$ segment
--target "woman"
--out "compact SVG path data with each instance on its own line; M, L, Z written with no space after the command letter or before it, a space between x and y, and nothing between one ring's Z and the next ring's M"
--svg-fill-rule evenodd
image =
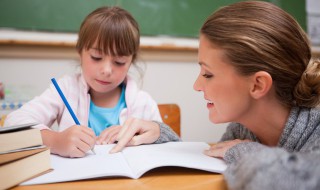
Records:
M231 122L220 142L212 147L204 153L214 157L221 157L230 165L225 174L230 189L298 189L319 188L320 168L316 163L320 155L320 110L315 107L319 104L320 82L320 62L311 59L311 52L308 39L305 33L298 24L290 15L271 3L249 1L234 4L220 9L210 16L201 28L200 37L199 54L200 74L194 85L194 89L204 92L204 97L208 102L209 118L214 123Z
M297 22L287 13L271 3L256 1L247 1L233 4L219 9L206 20L200 31L199 56L200 73L194 85L194 89L204 93L204 98L208 101L207 105L210 120L214 123L230 123L220 142L212 146L204 153L210 156L223 158L230 166L224 173L229 189L320 189L320 111L317 107L320 99L320 62L311 59L311 52L308 38ZM120 142L126 142L132 136L128 135L124 138L120 138ZM136 134L131 130L130 135Z

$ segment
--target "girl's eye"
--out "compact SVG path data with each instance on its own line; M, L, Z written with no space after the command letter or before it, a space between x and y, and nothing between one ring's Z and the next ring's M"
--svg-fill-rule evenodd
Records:
M115 61L115 64L120 66L125 65L125 62L123 62Z
M210 78L214 75L208 74L203 74L202 76L205 78Z
M99 57L91 56L91 59L95 61L99 61L103 58Z

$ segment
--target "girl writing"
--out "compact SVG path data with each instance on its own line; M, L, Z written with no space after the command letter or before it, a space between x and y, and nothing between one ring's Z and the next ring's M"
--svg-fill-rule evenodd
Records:
M102 7L95 10L85 18L80 28L79 35L76 47L80 57L82 73L64 77L58 81L60 87L70 104L77 117L82 125L78 126L74 122L56 90L52 85L42 94L26 104L20 109L8 115L5 125L12 125L21 123L34 122L40 123L36 127L40 129L44 144L50 147L52 153L67 157L83 157L95 144L107 144L115 142L122 125L132 127L136 126L151 127L156 131L153 133L146 133L152 137L152 142L157 141L162 143L162 139L158 139L160 135L160 128L156 121L161 122L161 117L156 102L145 92L139 90L135 82L128 75L128 71L131 66L137 59L140 41L140 35L138 25L134 18L124 9L117 7ZM52 125L56 120L58 124L58 131L51 130ZM146 140L139 142L139 134L134 139L140 144L149 142L151 140ZM162 131L171 130L166 126L164 126Z

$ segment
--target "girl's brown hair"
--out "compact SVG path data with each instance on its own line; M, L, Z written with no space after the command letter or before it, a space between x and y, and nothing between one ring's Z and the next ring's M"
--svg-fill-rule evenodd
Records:
M201 29L201 33L214 44L224 49L226 57L239 73L247 76L259 71L267 71L272 77L274 86L278 99L286 106L290 107L294 106L313 107L319 104L320 84L320 62L311 60L311 52L308 38L303 30L292 16L271 3L259 1L244 1L223 7L208 17Z
M130 13L123 9L119 7L100 7L88 15L84 20L81 25L76 46L77 51L81 53L84 48L87 50L92 47L96 43L98 49L107 55L118 56L126 56L133 55L132 62L136 60L139 48L140 42L140 36L139 27L137 23Z

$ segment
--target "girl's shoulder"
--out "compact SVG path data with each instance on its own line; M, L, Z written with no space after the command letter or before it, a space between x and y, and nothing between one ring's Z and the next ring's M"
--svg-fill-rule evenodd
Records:
M57 80L60 86L64 86L68 88L72 88L74 87L81 86L86 87L86 83L84 79L82 74L78 73L74 74L71 74L62 76L62 77Z
M76 74L71 74L65 75L59 78L58 81L69 83L76 83L81 81L82 79L82 74L78 73L74 73Z
M157 106L157 104L156 102L149 93L139 88L138 85L135 80L129 77L128 76L125 82L125 97L127 105L128 106L130 107L135 105L136 106L140 106L145 105L153 107L153 106Z

